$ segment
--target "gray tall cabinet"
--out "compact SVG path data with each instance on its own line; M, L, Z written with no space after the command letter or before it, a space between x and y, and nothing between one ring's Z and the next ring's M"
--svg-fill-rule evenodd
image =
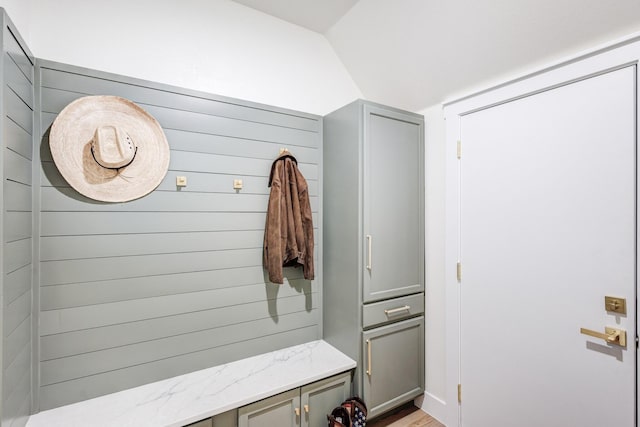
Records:
M325 340L357 361L358 365L354 378L354 390L368 404L370 417L374 417L421 394L424 388L424 120L420 115L364 101L358 100L324 117L323 169L324 201L323 213L324 251L323 323Z

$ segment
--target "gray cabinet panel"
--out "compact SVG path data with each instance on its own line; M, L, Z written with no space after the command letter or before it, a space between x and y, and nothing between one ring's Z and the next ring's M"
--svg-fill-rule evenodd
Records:
M364 369L361 373L363 375L364 393L369 412L369 417L374 417L388 410L421 394L424 389L424 318L420 317L367 331L363 333L363 353L366 355Z
M423 163L422 122L413 117L371 106L364 106L364 194L363 227L364 233L368 238L366 251L367 267L364 276L363 302L373 301L425 290L424 283L423 196L424 187L422 176Z
M299 396L299 389L295 389L240 408L238 409L238 427L263 427L267 426L288 427L296 427L298 424L298 415L296 415L296 407L298 413L300 413Z
M301 388L301 397L302 418L301 427L312 427L327 425L327 415L336 407L349 397L351 388L351 372L347 373L308 385Z

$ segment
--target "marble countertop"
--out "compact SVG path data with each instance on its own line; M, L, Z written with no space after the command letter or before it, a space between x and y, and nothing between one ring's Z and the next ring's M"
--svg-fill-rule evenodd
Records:
M118 427L132 426L141 427L176 427L183 426L312 382L355 368L357 363L324 341L319 340L213 367L73 404L41 412L30 417L26 427L71 427L75 426Z

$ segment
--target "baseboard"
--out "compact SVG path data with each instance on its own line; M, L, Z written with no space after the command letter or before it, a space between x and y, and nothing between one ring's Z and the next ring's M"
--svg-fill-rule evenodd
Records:
M445 424L446 414L446 402L439 398L425 391L424 395L417 398L414 401L415 406L419 407L428 414L443 424Z

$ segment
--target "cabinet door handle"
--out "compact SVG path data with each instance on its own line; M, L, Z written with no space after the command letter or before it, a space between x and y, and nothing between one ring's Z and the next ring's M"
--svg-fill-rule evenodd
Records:
M396 308L394 309L385 309L384 312L386 315L390 315L403 311L410 311L410 306L408 305L404 305L406 306Z
M372 238L371 234L366 236L367 242L367 263L366 267L370 272L372 269Z
M370 376L372 375L372 368L371 364L372 362L371 357L372 359L371 352L371 342L370 340L366 340L367 348L367 367L366 374Z
M309 405L304 405L303 407L306 414L309 414L309 409L310 411Z
M297 417L301 416L300 415L300 408L298 407L297 406L294 410Z

